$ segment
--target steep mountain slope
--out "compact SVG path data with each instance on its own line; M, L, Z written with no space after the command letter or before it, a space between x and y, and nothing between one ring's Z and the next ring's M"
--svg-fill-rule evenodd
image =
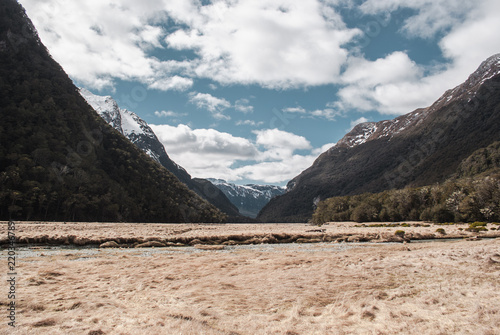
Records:
M218 179L209 179L209 181L219 188L239 210L240 214L254 218L258 215L259 211L274 197L285 193L285 189L279 186L267 185L257 185L253 184L241 185L237 185Z
M379 192L388 189L428 185L445 180L455 172L460 162L476 150L487 146L500 138L500 55L495 55L486 60L464 83L447 92L430 107L421 109L388 121L361 124L357 126L332 148L320 156L311 167L289 182L286 194L275 198L262 210L257 218L263 221L304 221L310 218L315 207L320 200L335 196L359 194L365 192Z
M214 207L191 191L172 174L155 162L102 120L80 95L77 89L59 65L51 57L39 39L36 31L21 5L14 0L5 0L0 3L0 112L2 119L0 126L0 219L36 220L105 221L167 222L221 222L226 217Z
M80 93L107 123L126 137L140 149L175 175L179 180L185 184L192 190L225 213L230 216L229 220L234 221L240 216L238 210L230 201L227 197L208 181L200 179L192 179L188 172L170 159L163 146L147 123L134 113L125 109L120 109L116 101L111 96L102 96L96 95L85 89L80 89Z
M332 197L320 202L312 217L313 222L319 224L334 221L355 221L359 222L374 221L412 221L419 220L439 222L455 222L500 221L500 142L496 141L487 147L477 150L460 163L457 173L452 177L441 183L415 188L407 187L403 189L396 189L379 193L367 193L351 196Z

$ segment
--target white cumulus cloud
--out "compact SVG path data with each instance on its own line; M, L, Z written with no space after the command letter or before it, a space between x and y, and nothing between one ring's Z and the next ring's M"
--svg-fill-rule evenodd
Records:
M187 26L179 29L165 38L169 48L194 51L198 57L192 64L192 70L197 76L209 78L224 84L258 84L266 87L279 88L325 84L336 82L342 65L346 60L348 51L342 46L359 33L359 30L347 28L340 15L323 2L315 0L286 0L278 1L262 0L216 1L208 5L200 7L192 13L180 12L170 12L173 17Z
M188 114L186 113L179 113L171 111L155 111L155 116L160 117L176 117L185 116Z
M181 124L177 126L163 125L151 125L151 127L165 147L168 154L175 162L182 166L193 176L219 178L231 181L250 179L257 182L280 183L285 182L292 178L311 165L320 153L334 145L329 144L319 148L313 148L307 139L298 135L276 129L267 129L254 131L255 139L251 140L239 137L212 129L193 129L186 125ZM301 149L303 154L297 154Z
M369 122L369 120L368 119L364 117L359 117L361 118L351 121L350 126L352 127L349 130L349 131L353 129L356 125L363 123Z
M312 0L242 0L236 1L216 0L204 5L196 0L153 0L139 1L125 0L118 2L111 0L66 1L52 0L22 0L41 37L53 56L73 78L92 88L100 88L113 85L116 79L141 82L151 88L162 90L186 90L193 84L192 80L198 78L208 78L223 84L254 84L275 88L281 88L327 84L337 81L340 70L348 55L344 45L361 32L357 29L349 29L328 1ZM192 52L196 56L183 60L162 59L162 52L176 50ZM151 50L161 50L154 56L150 55Z
M346 110L368 111L373 110L385 114L402 114L410 112L416 108L428 106L447 90L461 83L488 57L500 51L500 40L497 36L500 26L500 2L493 0L468 1L464 0L418 0L414 1L398 0L369 0L362 3L361 10L370 14L386 14L402 8L412 9L416 12L405 20L401 33L409 38L439 38L439 46L448 63L433 67L418 66L404 51L397 51L374 61L356 57L349 58L346 71L342 75L344 86L338 93L338 100L332 103L336 107Z
M113 87L115 79L138 81L150 88L164 90L184 90L192 86L192 80L168 71L160 59L147 55L149 50L165 48L163 40L166 33L162 27L152 22L161 20L158 9L162 9L162 1L150 0L137 2L129 0L120 2L101 0L71 1L43 0L23 0L21 2L35 25L43 42L48 48L51 54L63 67L70 76L88 87L100 89L106 87ZM164 71L157 71L163 67Z
M227 108L231 107L231 103L225 99L216 97L206 93L202 93L192 92L190 95L190 102L194 104L201 109L205 109L212 113L213 117L217 119L230 119L230 117L222 113Z

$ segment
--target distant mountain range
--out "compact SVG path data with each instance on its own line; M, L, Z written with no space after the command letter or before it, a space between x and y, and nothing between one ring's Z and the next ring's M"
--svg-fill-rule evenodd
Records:
M286 190L284 187L269 185L254 185L256 184L238 185L219 179L207 179L220 189L239 210L241 214L252 218L256 218L259 212L273 197L284 194Z
M418 109L408 114L387 121L362 123L358 125L333 147L323 154L307 169L288 183L286 193L271 200L259 214L258 219L265 222L304 222L310 218L319 201L335 196L353 195L368 192L377 192L409 186L418 187L444 181L455 173L460 163L478 149L485 148L494 142L500 140L500 55L494 55L481 64L479 68L462 84L446 92L430 107Z
M186 170L171 160L166 152L164 147L148 124L136 114L125 109L121 109L113 98L109 96L101 96L93 94L89 90L81 88L80 93L86 100L105 121L115 129L126 137L140 149L161 165L174 174L177 178L191 189L229 216L228 220L233 221L238 221L242 219L237 207L233 205L226 195L208 181L203 179L193 179Z
M110 127L87 103L59 64L53 60L40 40L36 31L21 5L16 0L2 0L0 4L0 114L2 118L0 125L0 220L117 221L152 222L223 222L227 217L215 207L187 188L177 177L140 150L119 132ZM124 113L121 122L122 132L133 134L143 127L137 128L133 114Z

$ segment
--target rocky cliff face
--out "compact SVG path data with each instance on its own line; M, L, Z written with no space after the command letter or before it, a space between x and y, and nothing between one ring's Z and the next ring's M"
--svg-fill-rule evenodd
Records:
M408 186L420 186L443 181L455 172L460 161L476 150L487 146L500 138L500 55L494 55L487 60L462 84L446 92L433 104L426 108L419 109L391 120L359 124L333 147L319 157L312 166L290 181L287 186L287 193L274 199L260 212L258 219L265 221L306 221L310 216L317 201L334 196L358 194L365 192L378 192L383 190Z

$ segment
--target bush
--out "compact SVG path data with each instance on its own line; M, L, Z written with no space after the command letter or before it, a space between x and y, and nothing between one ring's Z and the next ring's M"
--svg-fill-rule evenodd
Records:
M475 232L477 233L483 231L487 231L488 229L484 227L478 227L474 228L468 228L464 230L471 232Z
M443 228L440 228L436 229L436 232L442 235L446 235L446 233L444 229Z
M405 231L401 230L397 230L395 233L395 235L400 237L403 238L404 238L405 234Z
M359 223L363 222L367 222L374 221L378 219L377 215L377 211L375 207L369 204L365 203L361 203L360 205L355 208L351 216L351 220L352 220Z
M455 218L454 214L448 210L445 206L441 205L442 206L436 206L432 211L432 221L440 223L446 222L453 221Z
M473 232L478 232L485 231L489 230L486 227L487 223L485 222L479 222L477 221L469 224L469 228L466 229L466 231Z
M432 221L433 219L433 215L432 210L431 208L427 208L423 210L420 216L420 220L423 221Z

